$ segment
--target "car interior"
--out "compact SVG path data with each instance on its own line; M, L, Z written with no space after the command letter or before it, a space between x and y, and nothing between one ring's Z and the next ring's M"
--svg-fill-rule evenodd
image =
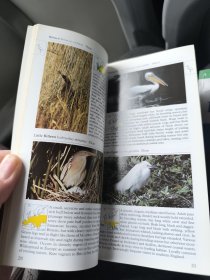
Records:
M0 145L10 148L15 104L23 50L27 26L39 23L63 28L75 31L90 37L100 43L108 51L109 63L121 59L139 56L177 47L194 44L196 53L198 71L209 67L210 61L210 0L99 0L31 0L0 0L0 60L2 68L0 72L0 121L1 125L0 132ZM209 277L184 274L139 267L129 265L110 263L99 260L99 266L86 271L65 273L42 271L37 279L134 279L190 279L209 279Z

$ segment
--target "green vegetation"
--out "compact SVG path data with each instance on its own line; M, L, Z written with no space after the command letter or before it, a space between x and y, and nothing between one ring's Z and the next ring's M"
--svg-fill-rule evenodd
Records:
M189 208L193 207L193 194L192 183L191 164L190 155L160 155L158 156L142 156L118 158L106 158L105 161L104 182L103 197L103 202L109 204L136 205L143 206ZM119 193L114 190L114 184L122 179L129 171L133 166L144 160L145 160L158 167L151 172L151 176L147 184L137 192L133 193L127 191L124 193Z

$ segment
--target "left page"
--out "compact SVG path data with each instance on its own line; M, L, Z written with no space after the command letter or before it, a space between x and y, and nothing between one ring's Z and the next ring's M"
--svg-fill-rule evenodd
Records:
M107 60L107 55L104 49L96 42L85 36L66 30L40 25L28 28L25 45L18 90L12 144L12 151L19 155L23 161L24 167L24 173L20 182L6 207L3 220L0 244L1 251L0 262L3 265L49 270L69 271L86 269L95 266L98 261L98 252L101 196L104 130L106 78L104 71Z

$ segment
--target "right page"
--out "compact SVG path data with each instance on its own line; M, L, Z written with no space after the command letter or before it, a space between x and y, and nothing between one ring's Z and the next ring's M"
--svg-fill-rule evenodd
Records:
M105 144L104 178L103 201L101 220L100 247L100 259L117 262L182 272L210 275L210 234L208 200L205 162L199 97L197 81L197 73L193 46L188 46L109 64L109 76Z

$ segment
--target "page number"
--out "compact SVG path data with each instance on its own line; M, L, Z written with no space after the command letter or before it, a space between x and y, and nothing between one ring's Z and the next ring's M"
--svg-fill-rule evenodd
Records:
M193 268L196 268L196 264L192 263L194 264L191 264L192 269Z

